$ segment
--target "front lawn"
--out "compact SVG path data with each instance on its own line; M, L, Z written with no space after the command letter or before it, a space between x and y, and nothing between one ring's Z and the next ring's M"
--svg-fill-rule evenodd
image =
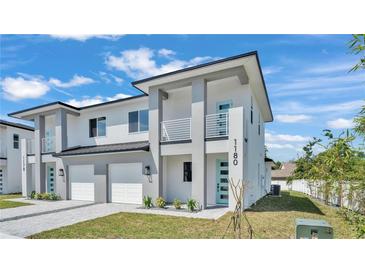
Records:
M108 216L37 234L31 236L28 238L146 238L191 238L195 239L200 238L222 238L230 219L230 213L228 213L216 221L212 220L198 219L147 214L125 213L119 213ZM355 238L355 234L351 227L337 214L337 210L311 199L303 194L295 192L282 192L282 197L266 197L260 200L247 214L254 230L254 238L275 239L281 238L286 239L294 237L294 222L296 218L326 219L334 228L334 234L335 238ZM242 235L247 238L246 228L244 226ZM233 238L230 232L226 238Z
M23 206L30 205L29 203L17 202L13 201L9 201L6 199L11 199L20 198L22 197L21 194L7 194L5 195L0 195L0 209L10 208Z

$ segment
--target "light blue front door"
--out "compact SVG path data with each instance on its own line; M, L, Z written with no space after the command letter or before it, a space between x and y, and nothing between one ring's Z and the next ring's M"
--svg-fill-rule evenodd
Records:
M228 183L229 185L228 161L226 160L217 160L216 173L217 171L216 180L217 178L216 185L216 203L219 204L227 205L228 203L228 187L229 189Z
M46 175L47 181L47 192L50 193L54 193L55 191L55 164L47 164L47 170L46 168L47 177Z

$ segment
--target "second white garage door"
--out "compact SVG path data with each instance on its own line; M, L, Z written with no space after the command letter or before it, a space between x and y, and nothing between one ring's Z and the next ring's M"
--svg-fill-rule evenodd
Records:
M109 164L109 180L111 188L111 201L118 203L142 204L142 197L143 193L142 188L145 177L142 173L142 163L125 163L121 164Z
M95 197L94 190L94 165L73 165L69 167L69 179L71 186L71 199L73 200L94 201Z

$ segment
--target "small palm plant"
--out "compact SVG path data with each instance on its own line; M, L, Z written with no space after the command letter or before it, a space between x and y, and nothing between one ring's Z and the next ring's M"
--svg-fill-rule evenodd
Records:
M174 199L173 204L176 210L177 209L181 209L181 204L182 206L181 200L177 199Z
M159 197L156 199L156 203L157 207L161 208L165 208L166 204L166 202L164 198L163 197Z
M198 205L197 201L193 199L188 199L187 202L187 207L190 212L194 212L197 209Z
M146 209L148 209L152 207L153 206L152 201L152 197L148 196L144 196L143 199L143 204Z

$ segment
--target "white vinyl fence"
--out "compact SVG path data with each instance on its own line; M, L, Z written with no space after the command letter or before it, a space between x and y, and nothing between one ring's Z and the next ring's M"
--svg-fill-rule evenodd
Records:
M291 184L287 184L287 182L283 180L272 180L271 184L277 184L281 186L281 190L298 191L306 194L314 198L324 201L324 195L320 190L320 186L321 182L314 184L310 184L305 180L294 180ZM359 204L356 202L358 197L355 195L365 197L365 193L353 193L353 199L348 199L349 191L349 186L345 184L343 195L343 206L353 210L359 210ZM334 193L330 196L329 203L334 206L338 205L338 196Z

